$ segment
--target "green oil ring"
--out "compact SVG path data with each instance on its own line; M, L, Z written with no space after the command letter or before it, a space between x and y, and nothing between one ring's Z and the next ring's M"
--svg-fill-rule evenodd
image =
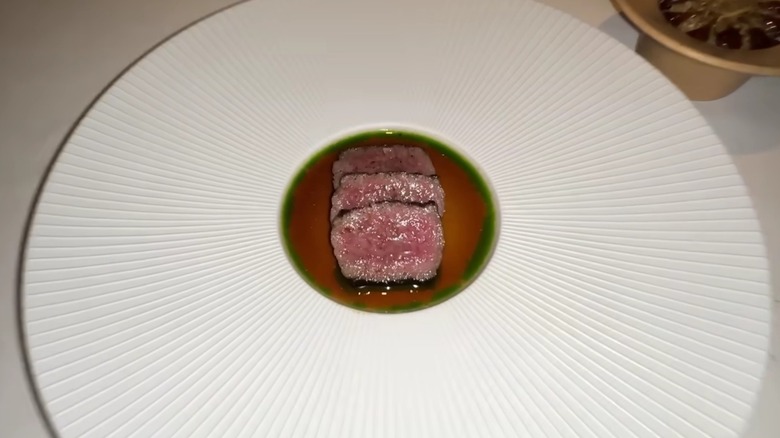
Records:
M490 186L477 168L459 152L443 143L428 136L405 129L404 130L371 130L354 134L331 143L312 155L298 170L286 189L281 211L281 230L285 252L300 276L314 289L329 298L333 295L329 290L319 285L301 263L300 257L292 249L289 225L293 214L294 198L295 189L311 167L325 156L365 140L373 139L381 135L391 141L395 138L402 138L425 144L432 149L444 154L466 172L484 200L487 213L483 222L481 236L469 263L464 271L463 280L459 285L446 288L436 292L432 300L426 303L415 301L405 305L395 305L379 308L368 308L364 304L356 302L348 303L337 301L338 303L357 310L384 313L403 313L428 308L441 303L467 288L478 276L487 264L495 247L497 226L497 213L495 197Z

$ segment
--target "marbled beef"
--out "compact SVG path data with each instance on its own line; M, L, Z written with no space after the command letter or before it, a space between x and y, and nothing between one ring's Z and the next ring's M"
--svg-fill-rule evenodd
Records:
M424 205L395 202L385 202L345 212L334 219L331 231L331 243L342 274L349 279L369 282L386 283L409 281L426 281L436 276L441 261L444 244L442 225L434 202Z
M430 158L425 151L418 147L396 146L372 146L347 149L340 154L338 159L333 165L333 182L334 188L338 188L343 175L354 173L373 173L402 172L426 175L435 175L435 170Z
M435 202L439 215L444 214L444 193L438 179L434 176L429 176L397 172L395 173L356 174L349 174L344 176L332 197L330 219L333 220L340 212L364 207L377 203L389 201L423 204Z

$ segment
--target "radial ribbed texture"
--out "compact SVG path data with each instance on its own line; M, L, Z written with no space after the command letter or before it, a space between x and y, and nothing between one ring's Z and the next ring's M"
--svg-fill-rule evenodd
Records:
M23 315L34 379L48 415L61 437L487 437L737 437L749 415L763 369L769 324L768 278L761 235L742 181L716 138L689 102L658 73L618 43L558 12L528 1L418 0L264 0L242 4L189 28L140 61L101 98L69 139L44 188L31 228L23 273ZM467 290L436 308L400 315L376 315L339 306L312 290L295 272L284 255L279 232L280 203L291 175L319 146L362 127L407 127L438 136L464 151L485 172L497 195L501 224L497 248L486 270Z

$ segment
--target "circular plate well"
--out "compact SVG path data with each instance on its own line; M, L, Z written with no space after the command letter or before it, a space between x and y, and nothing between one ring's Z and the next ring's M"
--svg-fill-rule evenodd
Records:
M21 274L22 320L32 377L52 428L62 437L147 436L281 437L634 436L736 437L747 419L762 376L770 321L767 268L761 234L742 180L711 129L677 90L631 51L570 17L530 1L267 0L244 3L198 23L153 51L122 76L94 105L65 144L44 185L31 222ZM354 131L395 126L430 134L464 151L490 180L497 198L500 229L492 260L468 289L436 307L399 315L370 314L338 305L311 289L290 265L282 245L279 221L284 192L294 172L321 147Z

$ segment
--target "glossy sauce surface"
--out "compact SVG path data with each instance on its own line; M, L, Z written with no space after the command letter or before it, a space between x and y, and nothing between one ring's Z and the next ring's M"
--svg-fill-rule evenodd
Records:
M284 200L282 222L285 245L291 260L303 277L314 287L331 299L353 308L377 312L401 312L425 308L443 301L465 288L479 273L489 257L494 243L496 228L496 216L493 199L487 184L472 165L464 158L443 144L427 137L412 133L375 131L350 137L329 146L306 163L293 180ZM445 194L445 211L442 220L445 241L442 261L436 278L426 283L387 286L381 285L355 285L341 276L330 241L330 213L332 190L332 166L341 151L349 147L401 145L422 147L430 156Z
M659 0L659 8L668 22L692 37L724 49L757 50L774 47L780 44L780 1L776 0Z

